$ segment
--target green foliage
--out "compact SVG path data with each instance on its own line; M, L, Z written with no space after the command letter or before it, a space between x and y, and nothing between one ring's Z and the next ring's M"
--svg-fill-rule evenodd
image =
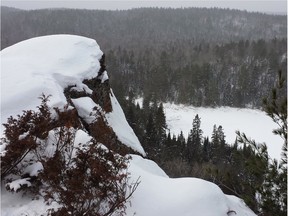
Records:
M179 9L156 9L148 8L125 11L63 10L20 11L14 12L2 10L3 15L1 21L2 34L1 41L2 49L22 40L41 35L66 33L85 36L96 39L107 56L107 71L111 71L110 80L117 98L125 98L132 90L135 95L141 95L145 98L152 94L163 102L170 101L198 106L208 106L261 107L261 99L266 96L275 81L274 70L282 69L285 74L287 66L287 60L283 57L287 51L287 22L285 16L276 16L231 10L195 8ZM252 28L257 34L250 33ZM283 98L288 95L283 91ZM278 28L269 28L276 25Z
M286 91L286 87L287 83L285 77L284 79L282 71L278 71L278 82L276 88L273 88L269 99L267 98L263 98L263 103L264 109L267 114L278 126L278 128L273 130L273 133L280 136L284 140L283 149L282 162L287 164L287 97L282 97L284 91L285 92Z
M252 170L255 175L262 171L265 175L261 175L263 179L262 183L256 187L256 192L259 193L259 204L258 211L264 216L277 215L282 216L287 215L287 98L283 99L279 94L285 89L286 81L283 77L281 71L278 72L278 82L276 87L272 89L270 97L263 100L264 109L267 114L278 126L278 128L273 130L273 133L278 135L284 139L282 158L280 162L271 159L268 155L266 144L258 144L253 140L248 139L245 134L241 134L238 131L238 141L248 145L252 148L258 158L265 162L262 167L255 163L255 161L250 161L247 163L251 166L255 165L258 169Z

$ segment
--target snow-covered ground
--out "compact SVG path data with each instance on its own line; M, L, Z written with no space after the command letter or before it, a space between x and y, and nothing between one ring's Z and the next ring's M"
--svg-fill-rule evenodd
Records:
M38 96L42 93L53 96L48 104L52 107L56 106L60 108L67 103L66 99L63 93L64 88L71 84L76 84L77 89L85 90L89 94L92 90L82 83L83 79L89 79L97 74L99 67L99 62L102 52L94 40L78 36L64 35L56 35L36 38L22 42L1 51L2 68L1 85L2 97L1 112L2 118L1 123L5 122L8 116L21 114L22 110L33 109L39 104ZM180 178L170 179L153 161L144 159L140 156L132 155L128 171L131 175L130 181L134 182L140 177L140 183L131 200L127 204L127 216L150 216L187 216L191 215L204 216L230 216L234 215L241 216L256 216L245 205L242 201L235 197L226 195L214 184L200 179L190 178ZM5 186L1 183L1 216L30 216L47 215L45 211L53 206L46 206L43 202L43 198L33 200L28 196L24 196L20 193L10 193L6 191ZM106 114L107 121L117 135L126 145L133 147L141 153L143 149L135 135L127 123L121 108L112 93L111 97L113 110L110 114ZM79 100L74 100L78 113L90 121L94 120L90 115L97 104L85 97ZM85 143L90 136L83 131L78 131L74 144ZM58 206L54 203L54 207Z
M213 108L195 107L191 106L177 105L169 103L163 104L165 111L168 127L172 134L180 134L181 129L186 137L192 128L192 121L197 113L201 119L201 127L204 136L211 137L214 123L218 126L220 125L223 127L227 143L232 144L236 141L236 135L235 131L238 130L245 133L249 137L260 143L266 142L269 154L271 158L279 159L281 154L281 149L284 141L278 136L273 134L272 132L277 126L263 111L250 109L243 109L227 107Z
M236 197L223 194L219 187L212 183L198 178L169 178L157 164L150 160L148 160L136 155L132 155L132 160L130 164L129 171L132 175L131 183L136 181L136 178L140 177L140 183L131 200L131 205L127 204L127 215L130 216L134 215L139 216L192 216L190 215L201 216L252 216L256 215L251 210L247 208L243 201L242 201ZM232 212L228 214L229 210Z

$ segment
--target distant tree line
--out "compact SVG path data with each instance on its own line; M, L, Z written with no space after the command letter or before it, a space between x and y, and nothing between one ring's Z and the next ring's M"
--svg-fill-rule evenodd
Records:
M1 43L2 49L24 39L50 34L76 34L96 39L107 56L107 68L114 91L117 97L127 96L130 90L144 97L152 93L158 100L202 106L208 106L261 107L261 100L269 91L269 87L275 84L277 75L274 71L281 69L285 74L287 62L287 21L285 16L279 16L256 13L250 13L238 10L194 8L182 9L147 8L119 11L86 10L66 9L51 9L24 11L5 7L1 7ZM283 91L284 97L287 91Z
M188 8L184 9L160 8L143 8L128 10L111 11L97 10L65 9L47 9L26 11L22 10L17 10L5 7L1 7L1 41L2 49L17 42L33 37L50 34L76 34L96 39L105 52L110 49L114 49L120 46L133 50L164 46L177 41L190 41L195 45L199 44L203 41L215 44L249 39L251 40L281 38L286 37L287 31L287 25L286 16L279 16L256 13L251 13L243 11L226 9Z

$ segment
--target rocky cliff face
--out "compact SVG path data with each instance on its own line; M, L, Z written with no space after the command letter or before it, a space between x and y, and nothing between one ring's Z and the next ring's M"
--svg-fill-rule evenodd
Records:
M91 97L94 102L102 107L105 112L110 112L112 111L112 107L110 97L111 93L109 80L108 75L106 70L105 59L105 54L103 54L99 62L100 62L100 68L98 72L96 77L92 79L83 81L89 88L93 90Z
M70 118L74 119L77 123L77 119L81 122L80 127L88 132L88 134L97 140L105 145L110 149L123 155L130 153L134 153L139 154L139 153L119 140L116 134L112 128L107 121L105 114L113 112L112 104L111 100L114 96L111 91L108 74L106 70L105 59L105 54L103 54L100 60L100 68L94 78L88 79L83 80L83 85L88 85L86 86L93 91L89 93L84 89L83 90L75 89L75 85L70 85L64 89L64 94L69 105L75 108L71 111L69 111L70 115ZM78 99L82 100L80 98L87 100L89 97L96 105L91 111L96 111L97 118L93 121L86 121L79 113L72 100ZM81 106L78 106L78 109L81 110Z

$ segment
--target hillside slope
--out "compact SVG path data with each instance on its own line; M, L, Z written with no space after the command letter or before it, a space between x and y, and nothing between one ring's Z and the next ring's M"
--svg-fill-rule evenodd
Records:
M119 11L55 9L25 11L19 10L14 11L8 8L1 7L1 43L2 49L23 40L49 34L74 34L96 39L107 55L107 68L111 72L110 81L117 97L120 102L130 91L139 96L148 97L152 94L159 100L163 102L213 107L220 106L260 108L262 104L262 99L267 96L276 82L278 70L282 70L286 75L287 61L287 21L286 16L271 15L234 10L223 9L191 8L181 9L147 8ZM283 91L283 97L286 97L286 91ZM125 82L125 87L121 84Z

